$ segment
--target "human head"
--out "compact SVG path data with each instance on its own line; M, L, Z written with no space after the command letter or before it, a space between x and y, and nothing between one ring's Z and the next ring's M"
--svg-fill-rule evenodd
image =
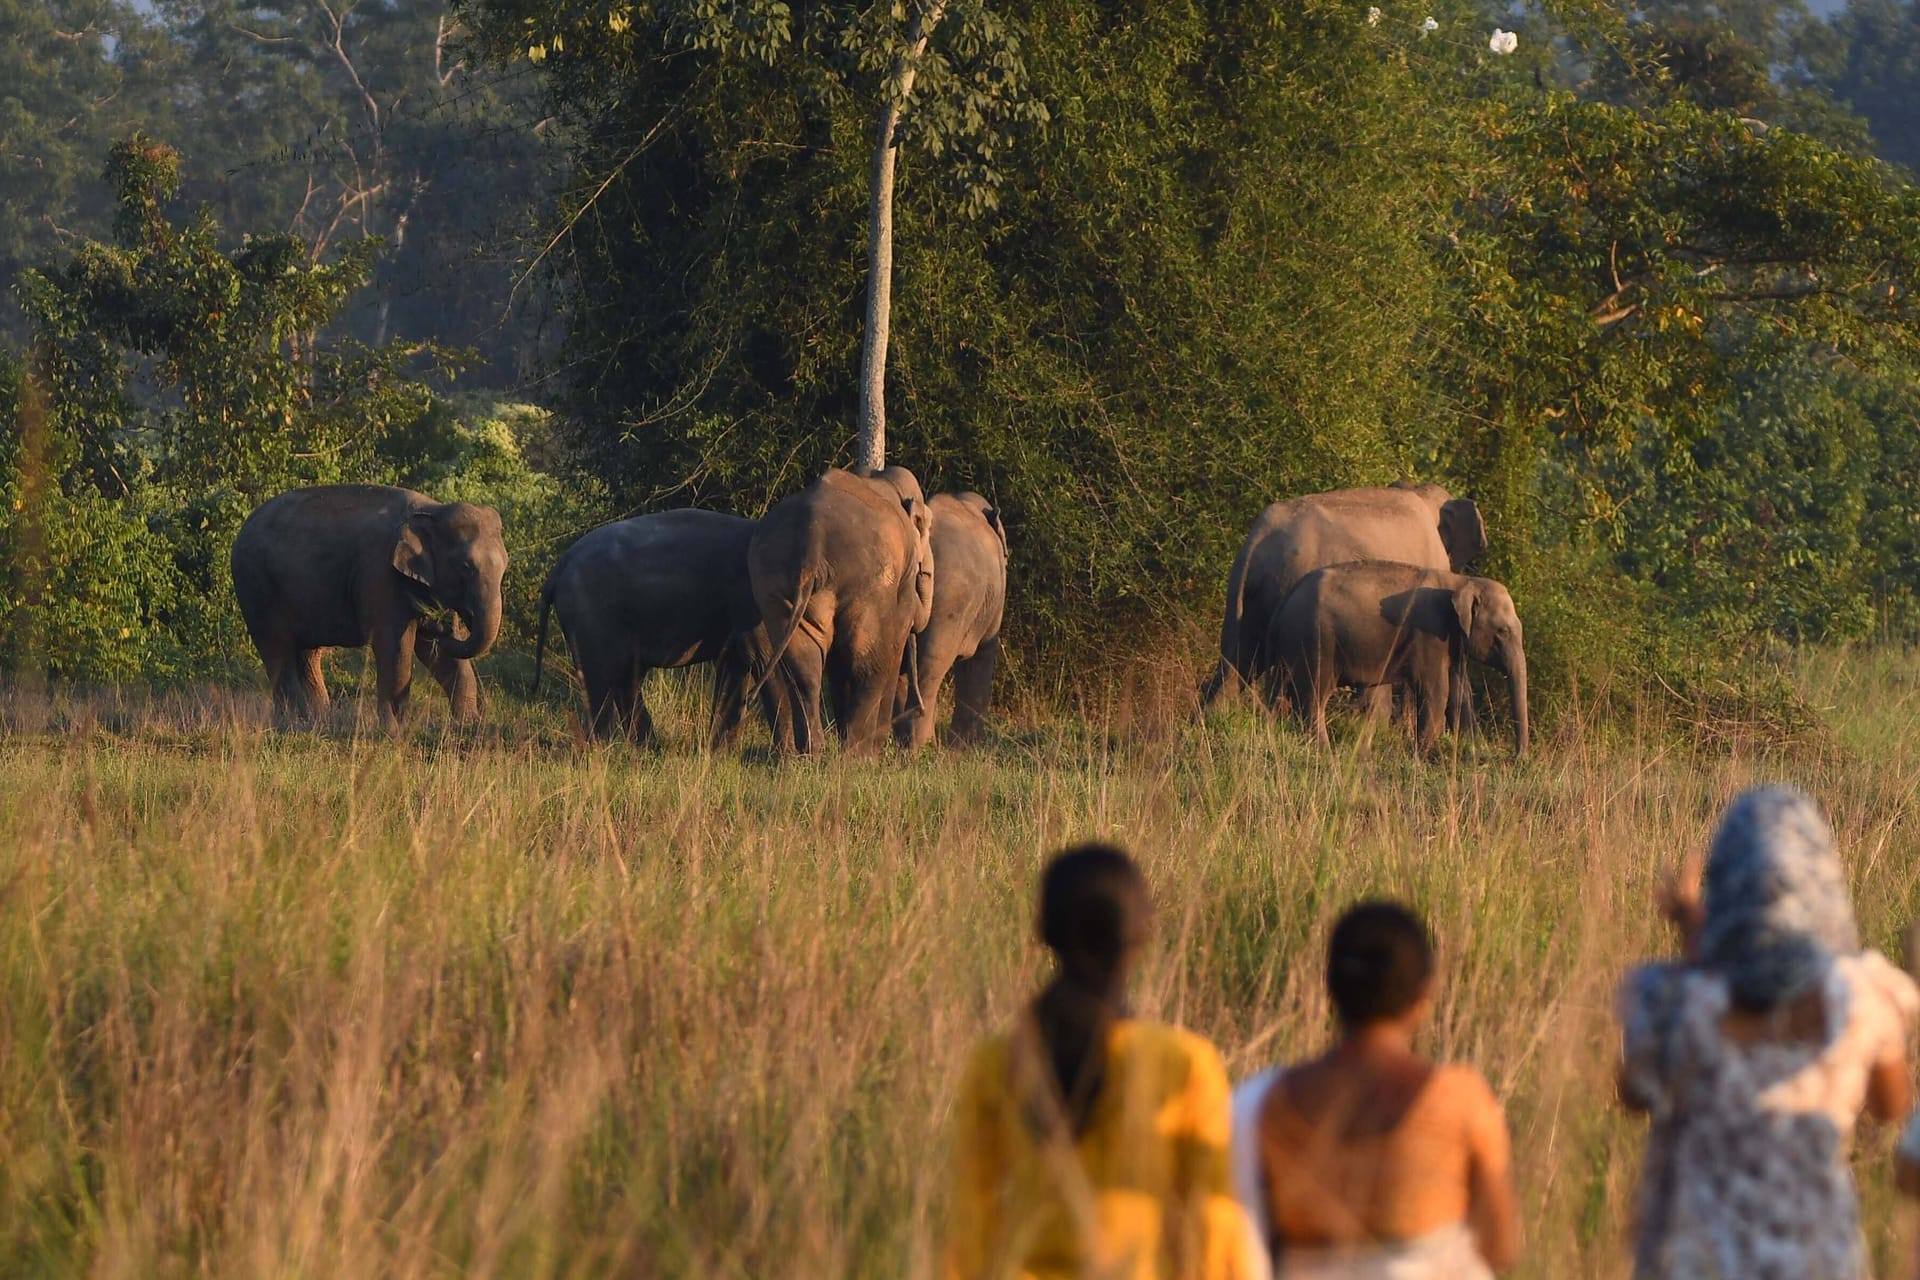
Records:
M1351 907L1335 925L1328 946L1327 987L1341 1025L1348 1032L1405 1017L1420 1007L1430 994L1435 965L1433 947L1424 924L1408 908L1390 900L1368 900Z
M1713 837L1706 866L1703 898L1704 920L1698 940L1698 961L1725 977L1735 1006L1751 1012L1766 1012L1806 992L1823 978L1834 954L1857 952L1860 944L1851 902L1830 828L1813 800L1797 788L1770 784L1745 791L1729 805Z
M1043 873L1040 898L1039 939L1054 953L1064 975L1086 986L1102 990L1123 980L1137 951L1146 940L1151 922L1151 901L1145 878L1129 856L1108 844L1086 843L1067 849L1053 858Z

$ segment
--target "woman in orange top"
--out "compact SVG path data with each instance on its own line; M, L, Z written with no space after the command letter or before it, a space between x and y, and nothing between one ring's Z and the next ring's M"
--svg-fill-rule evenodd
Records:
M1203 1040L1173 1028L1128 1016L1124 1001L1127 979L1148 933L1151 911L1145 880L1128 856L1111 847L1087 844L1057 856L1043 873L1039 938L1056 956L1057 973L1010 1032L990 1038L974 1052L965 1076L956 1115L956 1173L944 1267L946 1280L1082 1280L1265 1280L1265 1257L1248 1220L1232 1196L1226 1165L1230 1137L1226 1075L1216 1051Z
M1327 985L1343 1032L1339 1043L1315 1060L1253 1078L1235 1093L1235 1180L1283 1280L1342 1277L1348 1280L1472 1280L1513 1264L1519 1252L1517 1212L1510 1181L1508 1134L1502 1110L1481 1075L1468 1066L1434 1064L1414 1052L1413 1041L1430 1014L1435 963L1428 935L1417 917L1394 902L1368 902L1351 909L1335 926L1329 948Z

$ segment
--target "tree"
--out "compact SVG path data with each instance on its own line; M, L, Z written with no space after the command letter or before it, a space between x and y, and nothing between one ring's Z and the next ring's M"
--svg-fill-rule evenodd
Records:
M579 0L468 0L463 9L474 16L497 58L526 55L549 68L560 106L583 105L570 87L682 84L694 91L702 78L722 79L759 68L778 68L802 97L798 105L817 131L826 115L852 113L874 120L868 183L867 302L859 379L857 467L883 466L885 450L885 386L892 290L894 186L899 150L908 141L936 159L959 211L973 212L992 206L1003 179L997 160L1019 126L1045 122L1045 110L1028 93L1018 31L985 0L911 0L903 5L824 0L814 3L756 0L721 7L699 0L612 6ZM655 116L638 120L642 143L607 170L584 167L581 182L593 191L565 222L563 237L662 133L677 124L670 98L657 103ZM763 122L749 117L717 141L722 147L757 142L751 131Z
M388 433L423 414L429 400L416 365L437 353L395 345L373 348L348 340L313 342L369 277L373 246L368 240L342 245L333 263L315 263L297 237L251 237L229 252L208 212L177 224L166 211L179 186L179 159L173 149L138 136L114 146L105 174L116 203L114 242L84 242L60 271L24 273L19 290L33 337L30 359L15 377L3 419L12 425L3 484L16 503L8 515L12 590L0 604L0 631L15 638L6 663L67 677L186 674L230 661L241 643L225 567L226 550L241 519L262 499L291 485L378 474L377 446Z
M101 154L113 139L165 112L158 65L166 58L162 35L139 8L119 0L0 0L0 111L0 340L19 340L25 320L13 306L11 284L21 270L47 259L75 237L104 231L110 210L92 179Z
M1889 0L1853 0L1833 24L1838 47L1818 69L1819 78L1829 93L1868 120L1876 147L1890 161L1920 172L1920 5Z
M212 205L224 225L280 229L303 240L314 260L324 261L344 240L378 239L372 286L340 319L349 333L375 347L394 337L479 349L489 382L510 383L530 372L535 326L511 315L514 256L554 182L548 158L534 131L528 71L486 77L473 74L464 55L462 27L442 0L157 0L157 12L174 38L179 61L171 76L196 123L182 143L185 192Z

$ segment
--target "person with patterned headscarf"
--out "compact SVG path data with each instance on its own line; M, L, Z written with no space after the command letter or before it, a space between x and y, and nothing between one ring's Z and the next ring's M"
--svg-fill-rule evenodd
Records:
M1905 1113L1911 1098L1905 1043L1920 1008L1920 988L1877 952L1862 950L1842 867L1826 819L1808 796L1791 786L1763 786L1738 796L1723 815L1706 857L1703 894L1697 860L1670 883L1662 907L1681 933L1682 961L1644 965L1628 974L1619 997L1624 1046L1618 1086L1622 1103L1651 1119L1635 1224L1635 1280L1867 1280L1855 1189L1845 1156L1862 1110L1888 1120Z

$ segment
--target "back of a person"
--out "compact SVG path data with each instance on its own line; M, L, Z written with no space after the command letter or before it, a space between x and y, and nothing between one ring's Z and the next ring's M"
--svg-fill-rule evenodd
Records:
M1149 930L1151 906L1144 879L1130 859L1111 846L1085 845L1053 858L1041 880L1040 941L1053 953L1057 971L1007 1033L989 1038L971 1057L955 1113L955 1173L943 1270L947 1280L1262 1280L1267 1263L1246 1215L1232 1194L1227 1165L1231 1137L1227 1077L1216 1050L1199 1037L1127 1014L1126 980Z
M1423 922L1397 902L1358 903L1336 922L1328 946L1327 983L1340 1031L1339 1042L1314 1059L1259 1074L1235 1090L1233 1172L1239 1195L1271 1250L1275 1273L1285 1280L1476 1280L1514 1262L1519 1252L1518 1216L1510 1179L1510 1142L1502 1110L1483 1078L1469 1066L1435 1065L1415 1050L1414 1043L1430 1012L1436 971L1432 944Z
M1477 1072L1462 1066L1442 1066L1426 1070L1410 1090L1378 1115L1361 1114L1351 1091L1332 1090L1306 1096L1287 1079L1270 1092L1260 1120L1260 1144L1268 1178L1267 1192L1271 1219L1278 1236L1305 1248L1410 1241L1465 1221L1469 1211L1470 1168L1477 1128L1498 1122L1498 1104Z
M1857 1225L1859 1204L1846 1157L1875 1065L1900 1052L1914 1007L1913 983L1883 958L1871 952L1835 957L1816 990L1796 1002L1806 1016L1741 1017L1724 976L1695 966L1651 965L1634 976L1637 1022L1627 1028L1629 1053L1622 1091L1653 1103L1636 1261L1642 1275L1669 1276L1732 1274L1846 1280L1866 1274Z
M1847 1148L1863 1110L1883 1118L1903 1112L1911 1095L1904 1045L1920 1001L1911 979L1875 953L1863 951L1832 832L1811 799L1789 787L1759 787L1738 796L1721 819L1704 862L1693 858L1665 892L1662 909L1679 929L1683 959L1634 968L1621 989L1620 1101L1650 1118L1635 1224L1635 1276L1642 1280L1737 1276L1752 1280L1865 1280L1868 1272Z
M1226 1079L1215 1052L1201 1040L1159 1023L1126 1018L1110 1029L1106 1075L1086 1125L1069 1150L1052 1141L1028 1113L1036 1059L1018 1031L991 1039L978 1051L965 1095L983 1104L1005 1165L1003 1240L986 1244L1012 1275L1042 1280L1078 1280L1089 1273L1134 1280L1202 1274L1181 1257L1181 1200L1198 1181L1205 1185L1208 1163L1224 1170L1226 1155ZM1211 1145L1193 1123L1209 1114L1220 1117Z

